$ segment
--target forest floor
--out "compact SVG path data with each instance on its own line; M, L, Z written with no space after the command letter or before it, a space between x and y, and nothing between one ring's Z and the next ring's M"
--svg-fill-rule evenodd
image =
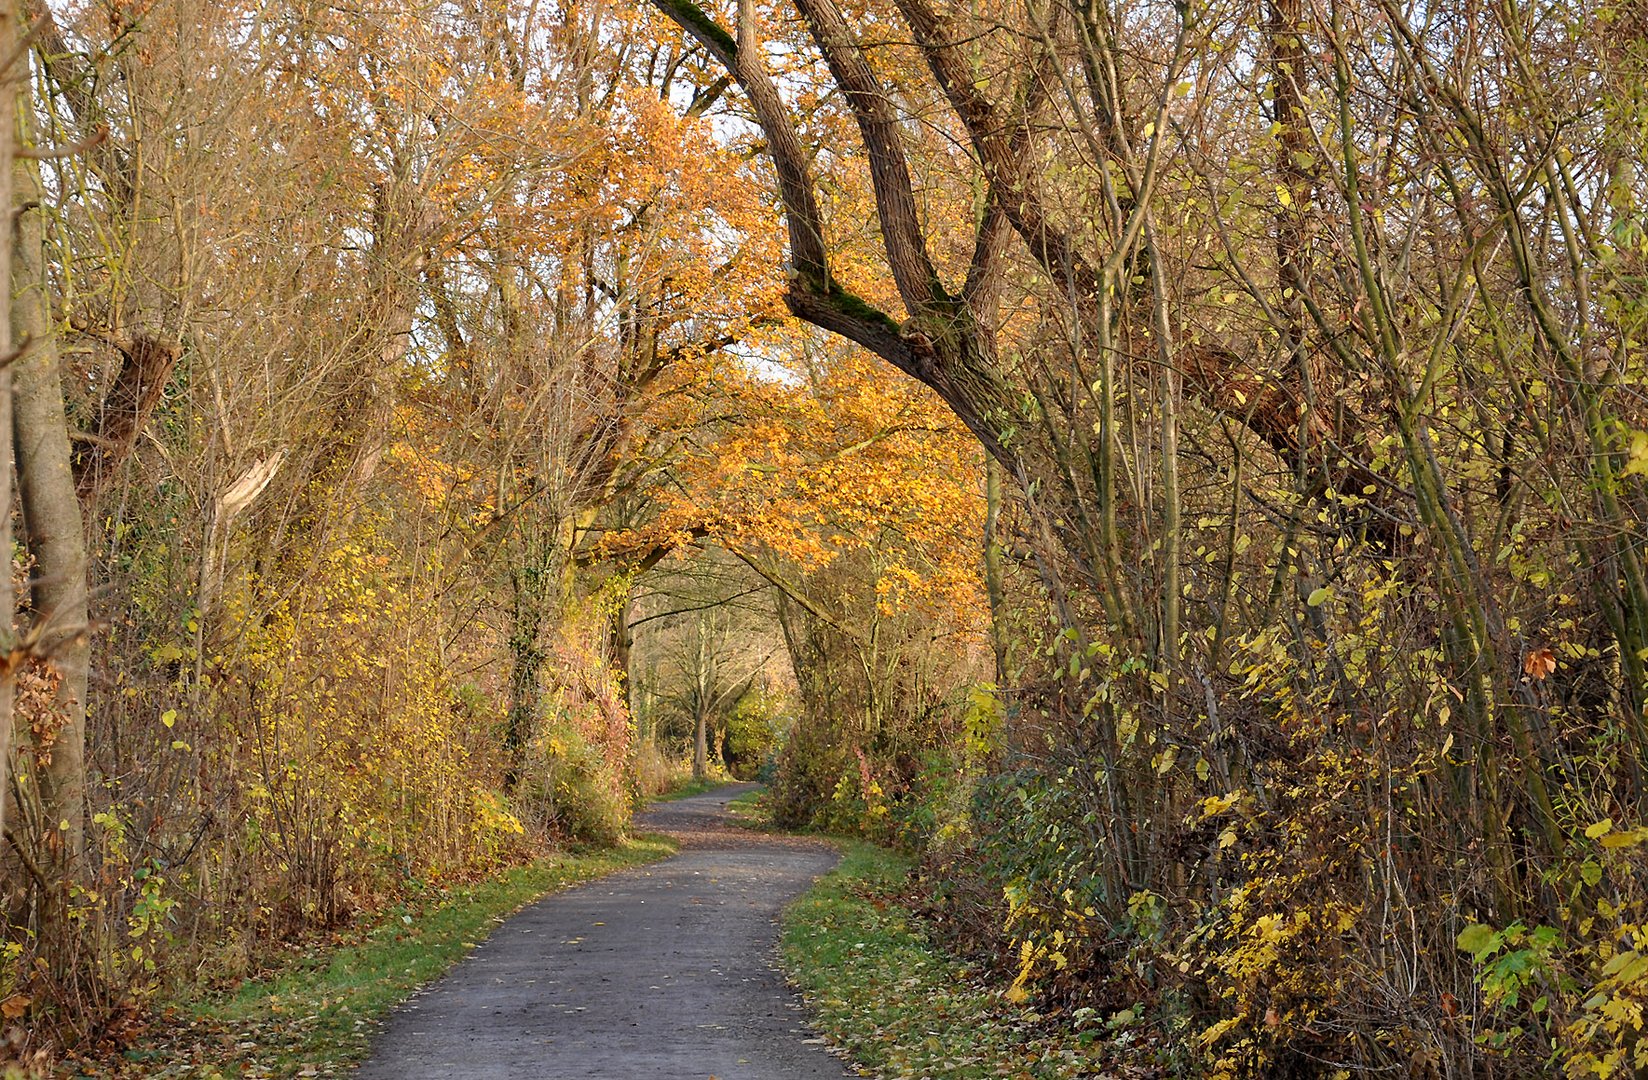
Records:
M808 1027L799 1000L776 967L780 915L784 908L838 861L836 850L814 839L751 832L732 821L726 805L752 785L732 785L655 807L637 818L637 827L670 835L682 847L678 856L547 897L507 921L450 973L395 1010L360 1076L364 1080L416 1080L421 1077L478 1080L586 1078L590 1080L811 1080L852 1075Z

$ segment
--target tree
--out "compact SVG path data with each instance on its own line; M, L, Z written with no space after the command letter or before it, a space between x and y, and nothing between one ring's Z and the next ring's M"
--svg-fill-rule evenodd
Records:
M12 373L12 409L18 494L22 512L25 549L31 561L28 604L30 624L25 633L48 664L57 683L52 706L58 718L45 746L30 746L46 764L31 770L45 845L71 876L80 874L85 842L87 781L85 749L90 643L85 527L76 490L56 336L51 312L43 221L45 195L36 163L23 158L15 165L13 188L21 207L16 228L11 320L13 339L25 344Z

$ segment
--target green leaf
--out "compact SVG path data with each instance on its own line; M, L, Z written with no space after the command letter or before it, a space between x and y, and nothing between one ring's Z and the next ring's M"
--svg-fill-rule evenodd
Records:
M1460 949L1472 954L1479 960L1483 958L1500 944L1500 936L1489 926L1482 924L1471 924L1458 934L1457 944Z
M1311 607L1319 607L1327 601L1333 594L1333 588L1326 586L1315 589L1307 599L1307 604Z
M1586 860L1580 867L1581 876L1586 885L1595 886L1600 882L1602 875L1602 867L1593 860Z

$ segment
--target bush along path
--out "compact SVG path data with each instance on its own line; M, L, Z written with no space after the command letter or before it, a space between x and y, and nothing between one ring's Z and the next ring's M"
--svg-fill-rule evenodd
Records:
M888 1080L976 1080L1073 1080L1080 1077L1128 1078L1163 1075L1150 1035L1140 1028L1131 1009L1104 1016L1089 1007L1056 1017L1012 1001L1010 991L989 987L964 964L930 944L921 920L899 902L911 866L906 858L866 842L843 840L843 861L784 912L782 942L783 964L813 1015L816 1026L842 1053L861 1063L861 1072Z
M207 1079L341 1076L365 1058L374 1025L418 987L440 976L515 912L549 893L665 858L678 850L672 841L657 835L638 835L613 848L576 849L555 854L424 901L389 909L340 946L310 948L267 976L249 980L232 992L179 1002L166 1011L167 1026L148 1032L124 1056L71 1062L72 1075L122 1078L199 1077Z
M725 806L748 785L732 786L658 806L638 819L638 826L668 833L683 849L670 859L548 897L508 921L451 973L396 1009L360 1076L362 1080L702 1080L837 1080L850 1075L809 1030L796 997L772 963L781 909L837 861L837 852L813 839L754 834L732 823Z

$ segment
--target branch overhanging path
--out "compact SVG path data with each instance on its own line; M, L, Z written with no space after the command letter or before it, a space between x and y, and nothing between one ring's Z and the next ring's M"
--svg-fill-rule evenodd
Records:
M502 924L454 970L396 1010L359 1075L363 1080L414 1080L421 1077L472 1080L705 1080L839 1080L851 1075L811 1034L796 996L773 966L778 916L783 907L836 862L836 853L819 843L744 832L726 823L725 803L748 786L732 786L658 807L638 818L639 826L673 833L684 842L681 853L663 862L618 874L541 900Z

